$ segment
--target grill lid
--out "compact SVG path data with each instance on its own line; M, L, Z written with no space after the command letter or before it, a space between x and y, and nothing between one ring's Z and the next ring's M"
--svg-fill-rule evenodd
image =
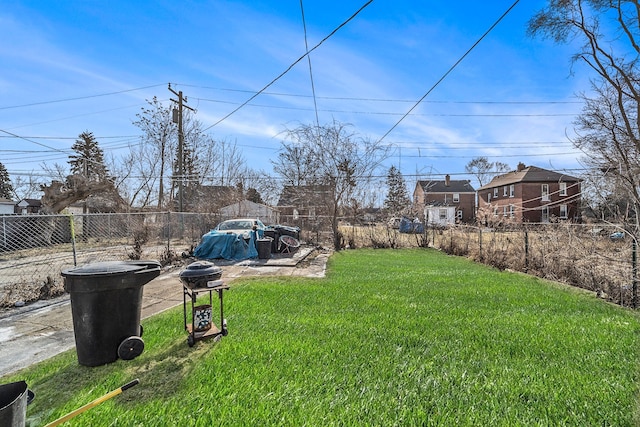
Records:
M208 261L196 261L187 266L180 274L180 278L197 278L210 276L221 275L222 273L222 268L219 267Z

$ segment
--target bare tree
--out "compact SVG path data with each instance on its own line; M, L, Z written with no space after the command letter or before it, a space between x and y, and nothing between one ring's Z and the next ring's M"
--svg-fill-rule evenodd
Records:
M165 204L165 178L170 175L170 170L177 145L177 129L173 121L173 114L171 108L164 105L154 96L153 99L147 101L149 105L136 115L138 119L132 123L143 131L143 140L141 145L134 156L136 160L135 164L139 168L138 172L146 184L151 183L151 176L157 176L157 209L163 209Z
M197 169L203 185L212 185L231 186L235 185L242 180L246 167L246 161L236 143L224 140L218 141L209 135L200 135L192 144L197 161Z
M498 161L490 162L487 157L481 157L473 158L465 167L466 172L475 176L479 183L480 187L489 182L494 175L504 173L509 171L509 166L506 164Z
M304 129L298 128L295 132L288 130L285 136L291 139L292 144L282 144L278 157L272 161L274 172L280 176L283 181L283 185L299 186L304 184L309 185L319 182L317 165L315 163L314 154L312 145L302 142L314 137L314 129Z
M292 183L300 185L323 185L330 188L329 199L325 201L328 209L335 250L341 249L341 238L338 228L340 209L350 201L356 193L356 186L368 183L384 157L385 149L379 142L374 142L361 138L352 132L349 125L335 121L325 126L303 125L285 132L288 141L282 143L281 156L273 162L274 169L286 183Z
M550 38L559 43L574 41L582 43L572 59L587 65L596 74L591 83L595 94L590 96L582 95L586 103L583 112L576 122L578 136L573 143L586 154L585 162L593 169L616 179L607 181L621 185L620 191L627 195L636 213L640 204L640 118L639 114L640 92L638 62L640 58L640 6L637 1L585 0L551 0L546 8L537 13L529 23L529 34ZM640 225L635 214L634 233L640 232Z
M598 187L589 193L601 195L597 200L602 218L626 222L635 217L638 228L637 216L640 199L640 150L638 129L625 128L625 121L620 112L622 103L626 105L624 114L637 114L637 102L629 100L618 100L618 92L607 85L603 87L594 87L594 92L599 95L594 99L585 98L585 106L581 115L575 122L578 134L574 141L574 145L590 155L585 157L583 161L590 171L587 175L589 183ZM611 206L601 206L607 203Z
M20 200L30 198L40 198L41 194L40 189L43 183L43 179L34 173L31 174L15 176L12 180L13 187L16 200Z

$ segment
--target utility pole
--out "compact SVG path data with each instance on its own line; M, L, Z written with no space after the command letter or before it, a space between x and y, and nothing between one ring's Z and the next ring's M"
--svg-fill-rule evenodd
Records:
M178 105L177 115L175 108L173 111L173 122L178 124L178 165L179 173L178 177L179 181L179 212L183 212L183 187L184 175L183 152L184 141L183 124L183 107L195 112L194 109L183 104L187 102L187 98L183 96L182 91L176 92L168 83L168 90L178 97L177 100L170 98L172 102L176 102Z

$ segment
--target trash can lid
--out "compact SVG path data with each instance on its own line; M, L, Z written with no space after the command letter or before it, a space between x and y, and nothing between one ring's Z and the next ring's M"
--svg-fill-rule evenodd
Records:
M206 261L197 261L188 265L180 274L180 278L192 277L196 277L212 275L221 274L223 268L216 266L212 262Z
M106 276L132 273L150 268L155 268L160 269L161 265L158 261L105 261L101 262L92 263L64 270L60 273L65 277L70 276Z

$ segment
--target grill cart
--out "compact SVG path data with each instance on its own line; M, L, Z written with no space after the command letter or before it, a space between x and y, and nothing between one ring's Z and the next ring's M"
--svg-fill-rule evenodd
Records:
M230 288L221 279L222 269L207 261L196 261L188 266L179 274L183 287L183 310L184 326L188 334L187 343L191 348L197 340L226 336L228 332L223 309L223 292ZM220 320L219 327L213 323L213 292L217 293L219 302L220 314ZM198 294L209 293L209 303L197 305ZM190 315L186 314L189 310Z

